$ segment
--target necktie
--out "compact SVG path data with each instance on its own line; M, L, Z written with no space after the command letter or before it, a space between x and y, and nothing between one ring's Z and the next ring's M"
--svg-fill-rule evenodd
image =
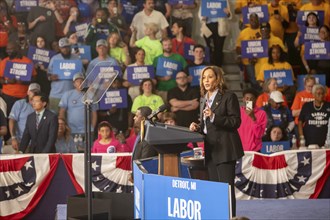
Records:
M39 123L40 122L39 118L40 114L38 112L36 115L36 129L38 129Z

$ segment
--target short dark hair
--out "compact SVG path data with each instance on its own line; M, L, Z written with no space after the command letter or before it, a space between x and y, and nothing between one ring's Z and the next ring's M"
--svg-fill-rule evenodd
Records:
M154 95L156 91L155 86L152 80L153 79L148 78L147 79L143 79L141 83L140 84L139 91L140 89L140 93L142 96L143 92L143 84L148 81L150 81L152 85L152 92Z
M99 123L98 126L98 130L99 130L103 127L107 127L111 130L109 131L112 131L112 127L110 123L107 121L103 121Z
M137 109L138 110L139 110L141 114L141 116L146 118L148 116L152 113L152 109L150 107L146 106L142 106Z
M43 102L46 102L48 104L49 103L49 99L47 95L45 93L41 92L36 92L34 96L35 97L36 96L40 96L40 100Z
M196 50L194 49L201 48L205 53L205 47L204 46L200 44L196 44L193 49L194 52Z

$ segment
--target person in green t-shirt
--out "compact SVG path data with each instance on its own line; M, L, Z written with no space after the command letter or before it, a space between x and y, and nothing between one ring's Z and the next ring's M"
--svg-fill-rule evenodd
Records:
M115 59L116 59L120 66L128 66L131 62L131 60L129 52L127 45L123 42L118 32L114 32L110 33L107 39L107 41L109 44L109 55Z

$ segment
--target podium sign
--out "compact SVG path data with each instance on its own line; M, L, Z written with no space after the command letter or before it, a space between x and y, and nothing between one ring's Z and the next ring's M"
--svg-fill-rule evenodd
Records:
M229 207L230 201L230 186L225 183L214 182L173 177L155 175L142 172L136 162L134 162L134 217L141 219L230 219L231 215Z

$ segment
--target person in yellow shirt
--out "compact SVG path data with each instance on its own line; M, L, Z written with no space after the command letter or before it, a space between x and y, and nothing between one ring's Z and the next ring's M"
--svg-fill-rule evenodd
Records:
M300 9L300 11L324 11L324 23L322 24L326 24L329 28L330 24L330 8L329 3L327 3L322 0L310 0L310 3L307 3L303 5Z
M283 6L284 5L279 4L280 0L273 0L268 4L269 20L269 21L271 28L273 34L278 37L283 41L284 37L284 33L285 27L288 27L289 23L289 16L287 7Z
M242 8L248 6L248 7L252 7L260 5L267 5L267 0L236 0L235 8L234 12L236 13L234 14L240 15L240 25L241 29L242 29L251 25L247 24L249 25L243 25L243 19L242 12Z
M301 65L301 60L297 57L299 57L299 53L298 49L294 46L294 41L296 37L298 30L298 26L296 22L297 15L297 11L301 8L302 5L301 0L280 0L280 5L287 7L289 19L289 23L287 27L285 29L284 37L284 41L288 49L288 62L292 65Z
M270 48L274 45L279 45L285 53L287 50L281 39L275 36L271 33L271 28L269 23L267 22L262 22L260 26L261 39L268 39L268 48ZM260 71L260 69L263 64L268 62L268 57L264 57L262 58L258 58L255 64L255 73L257 73L257 75Z
M252 12L249 19L250 27L247 27L241 31L236 41L236 53L238 54L237 61L245 67L249 80L253 88L254 88L260 92L261 88L257 82L255 78L255 69L254 65L256 59L253 59L241 58L241 42L247 40L253 40L260 39L261 35L259 27L259 19L257 14L253 13Z

